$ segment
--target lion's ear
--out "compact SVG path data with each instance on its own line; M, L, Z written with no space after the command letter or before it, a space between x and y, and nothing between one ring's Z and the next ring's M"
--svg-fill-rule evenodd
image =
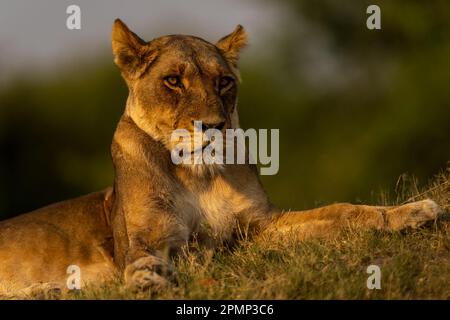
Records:
M232 33L224 37L217 42L216 47L220 50L224 57L230 61L235 67L239 58L239 54L241 49L247 45L247 34L244 28L239 24Z
M113 26L112 33L112 49L114 56L114 61L121 71L125 78L134 79L142 75L151 63L156 57L157 51L151 49L150 45L140 38L134 33L128 29L128 28L120 19L116 19Z

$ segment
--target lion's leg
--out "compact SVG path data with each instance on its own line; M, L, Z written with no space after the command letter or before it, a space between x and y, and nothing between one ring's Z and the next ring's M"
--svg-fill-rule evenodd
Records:
M443 214L443 210L433 201L428 199L399 206L386 207L380 206L355 205L344 203L331 205L315 209L303 211L281 213L275 217L264 233L277 232L275 233L293 231L302 238L321 237L330 235L335 233L344 227L352 226L363 229L398 230L408 227L416 228L421 226L427 222L436 219Z
M171 259L180 249L186 242L187 239L183 238L185 231L174 227L175 228L161 229L161 234L154 239L149 236L140 234L134 235L129 244L131 244L126 257L126 264L123 272L125 283L130 289L137 290L145 290L151 287L160 288L167 286L173 278L175 271L171 263ZM178 234L175 230L180 230Z

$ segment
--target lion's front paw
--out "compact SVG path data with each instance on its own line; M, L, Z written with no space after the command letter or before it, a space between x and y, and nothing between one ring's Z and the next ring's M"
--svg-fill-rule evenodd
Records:
M419 201L403 205L391 210L387 212L389 227L392 230L400 230L408 227L417 228L421 226L430 221L433 221L441 217L444 213L443 209L431 199L427 199L425 200Z
M145 290L151 287L161 288L162 287L166 287L169 283L168 277L172 276L173 271L170 265L162 259L154 256L147 256L136 260L136 261L126 267L124 275L125 282L128 288L135 290Z

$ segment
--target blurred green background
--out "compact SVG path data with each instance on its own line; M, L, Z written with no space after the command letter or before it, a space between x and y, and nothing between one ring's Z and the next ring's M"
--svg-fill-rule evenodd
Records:
M239 90L239 107L242 127L250 128L280 128L280 169L278 175L261 178L271 198L280 207L301 209L335 201L374 202L381 189L393 191L398 176L406 172L416 175L422 183L444 167L450 158L450 2L414 0L402 1L275 1L271 6L279 6L282 17L267 35L259 34L260 44L244 53L241 62L242 84ZM51 76L25 73L18 74L3 82L0 92L0 218L6 218L54 202L104 188L113 182L113 173L109 151L112 135L125 103L127 89L113 63L111 54L105 49L82 59L71 60ZM366 8L370 3L381 6L382 30L374 31L366 29ZM267 5L265 1L251 1L249 6L259 7ZM105 33L102 40L109 40L109 33ZM161 27L160 34L168 33ZM181 26L178 33L185 33ZM223 35L231 31L223 29Z

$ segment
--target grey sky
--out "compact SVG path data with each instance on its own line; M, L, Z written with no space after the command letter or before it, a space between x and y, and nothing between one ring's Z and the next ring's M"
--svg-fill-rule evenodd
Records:
M55 72L61 66L74 64L78 59L110 50L110 31L114 18L119 17L133 30L147 40L165 34L180 33L197 35L211 41L215 41L227 33L231 32L238 23L243 24L247 29L254 49L261 39L276 34L278 22L284 7L271 5L268 1L246 0L223 0L219 1L207 0L133 0L129 1L105 0L0 0L0 80L4 81L18 71L31 68L35 71ZM67 30L66 25L66 7L72 4L80 5L81 9L82 30Z

